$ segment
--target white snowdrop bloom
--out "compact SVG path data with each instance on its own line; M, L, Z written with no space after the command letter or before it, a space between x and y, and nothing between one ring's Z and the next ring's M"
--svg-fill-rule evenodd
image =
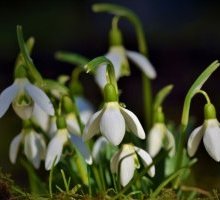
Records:
M123 46L117 45L119 46L111 46L109 52L104 56L107 58L111 61L114 67L115 71L115 75L117 80L121 77L127 75L129 75L129 66L127 58L128 58L138 66L141 70L148 78L152 79L156 78L156 72L154 68L148 59L143 55L137 52L133 51L126 50ZM103 65L99 66L96 72L95 79L100 88L104 88L105 84L107 83L106 78L106 65Z
M76 147L83 156L88 164L92 164L92 159L90 155L89 151L83 141L81 137L73 135L70 135L66 127L62 129L58 129L55 135L50 142L47 149L46 157L45 162L45 166L46 170L50 170L54 163L54 166L59 162L61 158L64 145L71 139L71 141Z
M142 126L139 121L135 114L119 105L120 104L116 101L105 102L103 109L102 109L94 114L92 116L86 125L83 132L83 136L84 140L87 140L93 137L94 135L99 133L99 132L108 139L108 141L114 145L119 145L123 139L125 134L126 129L134 134L141 139L145 139L145 133Z
M8 109L11 103L17 115L23 119L27 119L31 117L33 111L33 107L35 103L36 104L44 111L49 115L54 115L54 109L52 104L50 100L46 94L39 88L32 84L31 84L27 78L16 78L13 84L7 88L1 93L0 98L0 117L2 117Z
M142 149L135 146L131 144L124 144L120 150L114 154L110 162L110 166L112 174L113 173L119 173L120 178L120 182L123 187L127 185L133 177L135 169L140 167L139 161L138 160L138 156L140 157L144 166L147 167L151 165L153 161L152 160L152 159L148 153ZM148 172L149 176L152 177L155 175L155 165L151 166Z
M156 123L155 123L151 129L148 135L147 144L148 142L148 151L151 156L154 157L158 154L162 147L167 150L169 150L169 156L174 156L175 152L175 140L173 135L167 128L164 123L158 123L160 122Z
M46 145L43 136L40 134L39 134L32 129L23 129L20 134L17 135L12 141L10 145L9 156L10 160L13 164L17 161L16 160L20 145L23 143L24 145L24 153L28 159L34 166L34 167L38 169L40 166L40 161L44 159L45 159L46 149Z
M188 140L187 148L189 156L194 156L198 148L200 142L203 137L203 141L205 148L210 156L216 161L219 162L220 160L220 147L219 143L220 139L220 128L218 120L214 118L215 119L208 119L204 121L203 125L198 127L192 131Z

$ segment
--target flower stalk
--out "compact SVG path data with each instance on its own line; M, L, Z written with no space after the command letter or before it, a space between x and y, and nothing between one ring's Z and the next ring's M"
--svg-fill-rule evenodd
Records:
M102 3L98 4L93 4L92 8L94 12L107 12L116 16L127 19L130 23L134 26L137 37L138 46L139 50L143 55L148 56L148 50L143 27L137 15L131 10L122 6L114 5L116 4L105 3ZM149 78L145 76L142 72L143 93L144 108L144 112L147 129L151 128L152 120L152 93L151 82Z

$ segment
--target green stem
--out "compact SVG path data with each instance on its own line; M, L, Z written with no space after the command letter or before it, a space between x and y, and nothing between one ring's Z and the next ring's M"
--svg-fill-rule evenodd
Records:
M116 80L114 67L111 61L105 57L103 56L99 56L101 57L98 57L94 59L85 65L86 72L89 73L91 71L95 71L96 68L101 66L102 64L106 64L107 66L107 72L106 74L107 78L106 76L107 81L113 85L115 89L117 95L118 97L118 89L117 82Z
M113 4L105 3L101 3L99 4L94 4L92 8L94 12L107 12L120 17L125 18L134 26L137 37L138 47L140 52L145 55L147 56L148 54L148 50L143 27L137 15L131 10L127 8ZM151 83L150 79L143 74L142 76L143 90L144 111L145 119L147 126L147 130L151 127L152 123L152 92Z
M58 52L56 52L55 57L57 60L65 62L79 66L83 66L90 61L85 57L81 55L73 53L72 53L61 51Z
M208 95L205 91L201 90L200 90L196 93L198 93L202 94L205 98L208 104L212 103L211 102L210 99Z
M189 112L192 98L199 92L200 92L203 85L207 80L210 76L219 66L220 65L218 61L215 61L209 65L200 75L193 84L189 90L185 98L183 107L181 123L181 132L180 130L181 135L180 135L178 147L177 152L177 156L175 170L176 171L181 167L182 163L183 151L186 138L186 129L188 124L189 116Z

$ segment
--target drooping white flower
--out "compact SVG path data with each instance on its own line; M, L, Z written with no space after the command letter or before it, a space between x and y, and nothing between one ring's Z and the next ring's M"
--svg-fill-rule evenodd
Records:
M141 158L143 165L146 167L150 166L153 162L152 159L148 153L142 149L135 146L131 144L124 144L120 150L114 154L111 160L110 164L111 172L114 173L119 173L120 178L120 182L122 186L126 186L130 181L133 177L135 169L140 167L140 166L137 155ZM151 166L148 172L149 176L152 177L155 175L155 166Z
M217 119L208 119L204 121L203 125L198 127L192 131L188 140L187 147L188 152L189 156L194 156L198 148L200 142L203 137L203 141L205 148L210 156L216 161L219 162L220 160L220 147L219 143L220 139L220 128L219 123Z
M0 117L2 117L8 109L11 103L17 115L23 119L28 119L32 116L33 108L34 104L36 104L44 111L49 115L54 115L54 109L52 104L50 100L47 96L41 89L30 83L28 79L26 78L16 78L13 84L7 88L1 93L0 98Z
M145 139L145 133L138 119L135 114L119 105L120 104L116 101L114 102L110 101L112 102L106 102L102 110L99 111L92 115L92 116L86 125L83 132L83 137L86 141L87 140L93 137L94 135L99 133L99 132L108 139L108 141L114 145L119 145L124 137L126 129L134 134L141 139Z
M156 78L156 72L154 68L147 58L143 55L137 52L131 51L126 50L123 46L111 46L109 52L105 55L112 63L114 67L115 71L115 75L117 80L121 77L125 75L129 75L129 67L127 59L127 57L137 65L141 70L148 78L152 79ZM101 65L103 66L99 66L96 72L95 79L100 88L104 88L105 84L107 83L106 78L106 65Z
M13 164L17 161L16 160L20 145L23 143L24 145L24 153L28 159L34 166L34 167L38 169L40 166L40 161L44 159L45 157L46 149L46 145L44 139L42 135L36 132L32 129L23 129L20 134L17 135L12 141L10 145L9 156L10 160Z
M60 160L61 158L64 145L69 141L70 141L70 137L71 137L71 141L76 147L83 156L88 164L90 164L92 163L92 159L88 149L82 140L82 138L78 136L72 135L70 135L67 129L65 128L61 129L58 129L55 135L50 142L47 149L46 157L45 162L45 166L46 170L50 170L54 164L54 167Z
M172 133L168 130L164 123L158 123L155 123L149 133L147 141L148 145L148 151L151 156L154 157L157 155L162 147L167 150L169 150L169 156L174 156L175 152L175 140Z

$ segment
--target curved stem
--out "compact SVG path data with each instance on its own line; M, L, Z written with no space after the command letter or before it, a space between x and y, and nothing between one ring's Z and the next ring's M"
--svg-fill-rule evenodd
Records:
M127 8L113 4L107 3L102 3L98 4L93 4L92 8L94 12L107 12L112 14L118 16L125 18L134 26L137 37L138 46L140 53L141 53L146 56L148 55L148 50L143 27L137 15L131 10ZM147 126L146 128L148 129L151 127L152 123L152 93L151 82L148 77L146 77L143 73L142 75L143 92L144 110L144 114L146 119L145 119Z
M85 65L84 68L85 68L87 73L91 72L89 71L93 71L98 67L99 67L104 64L108 65L107 66L107 70L106 77L107 81L113 85L115 89L115 90L118 97L118 89L117 82L116 80L114 67L111 61L105 57L103 56L99 56L101 57L98 57L94 59Z
M202 94L205 98L207 102L207 103L211 103L210 99L207 93L203 90L198 90L200 91L196 92Z
M192 85L187 94L185 98L183 108L181 122L181 128L180 132L181 134L179 139L179 143L178 145L176 162L175 169L176 171L181 167L182 163L183 151L186 138L186 129L188 124L189 116L189 112L192 98L199 92L203 85L207 80L210 76L219 66L220 65L218 61L215 61L209 65L200 75L195 81Z

